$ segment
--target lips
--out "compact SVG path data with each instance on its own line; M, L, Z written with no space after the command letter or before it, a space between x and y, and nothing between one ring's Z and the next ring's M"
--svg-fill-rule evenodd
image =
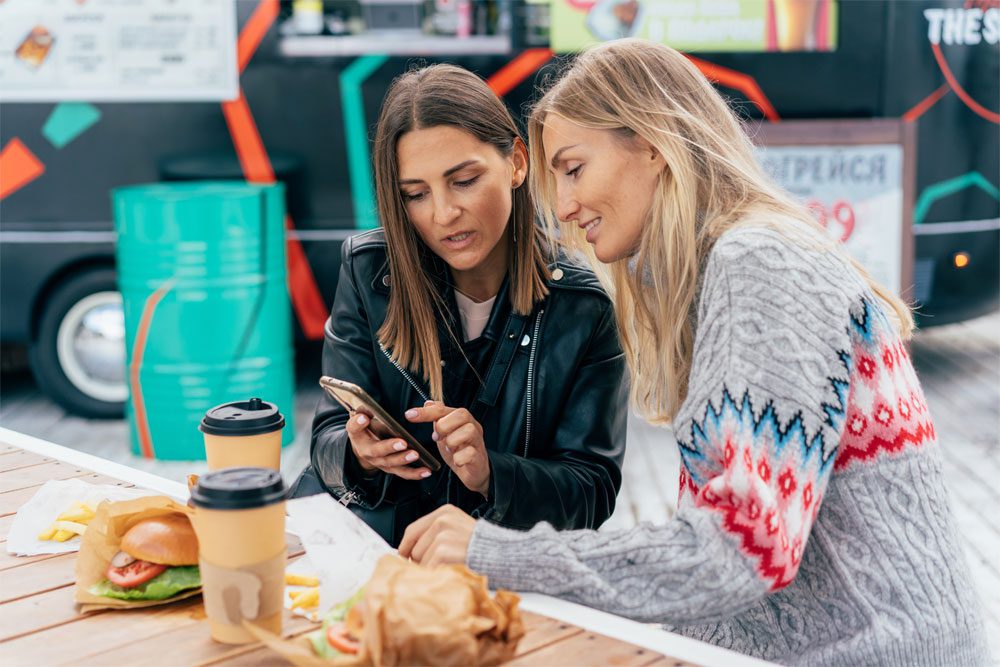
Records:
M579 227L585 231L586 235L586 239L589 243L593 243L596 237L598 229L603 219L599 217L585 223L580 223Z
M453 250L457 250L462 249L472 244L475 240L476 232L472 231L463 231L448 236L441 239L441 243L447 248Z

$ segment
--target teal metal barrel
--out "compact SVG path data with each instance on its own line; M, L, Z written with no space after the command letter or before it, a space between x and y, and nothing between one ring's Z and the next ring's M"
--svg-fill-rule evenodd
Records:
M126 407L134 453L162 459L204 459L205 451L199 424L207 409L225 402L259 397L276 404L287 420L281 441L287 445L293 438L294 357L290 306L286 277L284 226L284 189L281 184L265 185L221 181L141 185L118 188L112 194L117 241L118 277L125 315L129 396Z

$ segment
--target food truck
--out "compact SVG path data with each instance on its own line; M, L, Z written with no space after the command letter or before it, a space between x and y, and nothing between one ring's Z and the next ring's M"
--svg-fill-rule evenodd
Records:
M923 328L974 317L998 308L1000 236L1000 4L992 0L843 1L839 0L414 0L183 0L118 4L107 0L6 0L0 4L0 326L3 342L27 345L38 385L69 411L92 416L120 416L127 394L110 191L124 185L162 181L234 179L285 184L289 291L299 339L319 340L334 295L342 240L377 225L368 146L383 94L394 77L419 63L452 62L481 74L521 119L539 84L575 53L601 40L635 36L665 42L686 53L747 121L769 174L806 202L832 235L844 241L870 271L913 302Z

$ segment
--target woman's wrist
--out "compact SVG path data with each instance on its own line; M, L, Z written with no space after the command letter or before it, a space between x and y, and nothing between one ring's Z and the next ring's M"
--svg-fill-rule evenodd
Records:
M484 481L482 483L472 490L482 495L485 499L489 499L489 493L492 474L488 471Z

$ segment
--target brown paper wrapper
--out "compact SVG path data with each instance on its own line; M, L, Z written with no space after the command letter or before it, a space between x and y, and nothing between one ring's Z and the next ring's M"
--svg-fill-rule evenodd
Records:
M313 651L310 641L303 635L293 639L286 639L252 624L251 622L244 620L242 625L261 642L297 667L358 667L371 664L367 662L360 662L355 656L345 656L332 660L323 659Z
M254 627L250 630L268 646L299 667L316 667L333 665L337 667L418 665L455 666L497 665L512 659L524 632L519 606L520 598L512 592L500 590L491 598L487 586L487 579L458 564L431 568L417 565L395 556L383 556L365 589L365 600L362 606L363 628L360 653L356 656L346 656L330 661L321 658L313 653L307 639L285 640Z
M104 578L109 562L118 551L124 533L141 520L178 512L190 515L192 509L178 503L166 496L149 496L126 501L114 502L106 501L101 503L82 538L81 545L76 564L76 583L74 597L82 613L102 609L133 609L161 605L201 594L201 588L183 592L164 600L130 601L93 595L87 591L90 586Z

